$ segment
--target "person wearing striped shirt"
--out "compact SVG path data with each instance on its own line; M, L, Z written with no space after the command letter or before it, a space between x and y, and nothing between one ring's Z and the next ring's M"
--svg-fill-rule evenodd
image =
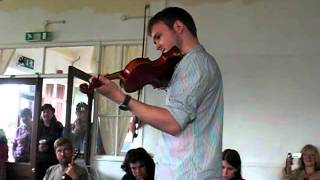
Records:
M195 23L191 15L184 9L177 7L168 7L157 13L149 20L148 27L148 33L151 37L155 45L156 49L164 53L169 51L176 46L179 50L183 57L176 66L170 81L166 89L166 103L164 107L146 104L130 97L119 90L115 83L102 76L92 77L101 81L102 86L96 89L98 92L117 103L126 107L141 121L142 125L147 124L161 131L156 153L155 158L157 163L156 168L156 179L178 180L195 179L207 179L216 180L221 179L223 111L223 86L221 73L218 65L214 58L205 49L200 43L197 36L197 31Z

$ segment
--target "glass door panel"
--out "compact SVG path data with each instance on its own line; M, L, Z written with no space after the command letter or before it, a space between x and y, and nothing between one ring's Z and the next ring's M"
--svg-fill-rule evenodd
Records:
M35 162L36 160L36 146L37 124L39 119L39 115L42 79L40 78L0 78L0 98L2 99L2 103L0 103L0 118L3 120L0 124L0 144L2 152L0 153L1 159L7 161L5 164L7 171L7 179L21 179L34 180L34 170L36 166Z
M80 84L89 82L90 75L72 66L69 66L68 73L68 82L67 97L66 118L66 122L64 134L65 136L70 137L73 142L75 150L80 153L79 154L80 159L84 160L83 162L88 165L90 162L90 149L91 131L92 107L93 95L87 95L82 93L79 88Z

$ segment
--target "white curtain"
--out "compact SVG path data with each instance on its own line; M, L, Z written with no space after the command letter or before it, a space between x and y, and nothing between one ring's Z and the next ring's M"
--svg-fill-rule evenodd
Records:
M2 74L2 76L5 72L9 64L9 62L12 58L13 54L14 56L15 50L16 49L0 49L0 74Z
M105 97L98 95L98 109L99 125L102 142L106 155L119 155L125 138L128 132L127 128L127 124L132 113L125 111L119 111L118 105L114 103ZM121 70L133 59L137 57L141 57L142 45L114 45L110 46L104 46L101 61L101 74L109 74ZM131 93L131 96L137 98L137 93ZM119 80L114 80L119 84Z

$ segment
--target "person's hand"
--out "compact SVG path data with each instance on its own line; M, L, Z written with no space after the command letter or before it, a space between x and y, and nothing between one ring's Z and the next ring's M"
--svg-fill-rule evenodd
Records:
M96 88L96 91L101 94L114 101L117 103L121 103L122 102L124 98L124 94L120 91L120 89L117 84L112 81L108 79L103 76L94 76L89 80L92 81L92 79L97 78L102 84L100 87Z
M293 159L291 155L289 154L288 154L286 159L286 163L285 170L286 174L290 174L292 169L291 168L291 167L293 163Z
M136 125L137 117L136 116L132 116L131 118L130 116L130 119L128 123L128 131L132 133L134 135L136 133L136 129L138 128Z
M103 85L95 89L98 91L98 92L106 95L112 94L112 92L119 90L119 87L116 85L117 84L107 78L104 77L104 76L98 75L100 76L93 76L95 77L91 78L92 81L93 78L97 78L102 84Z
M287 156L286 161L286 166L290 166L290 168L293 162L293 158L291 156Z
M76 174L75 168L73 163L69 163L67 169L65 173L66 174L72 178L72 180L78 180L78 177L79 179L77 172Z

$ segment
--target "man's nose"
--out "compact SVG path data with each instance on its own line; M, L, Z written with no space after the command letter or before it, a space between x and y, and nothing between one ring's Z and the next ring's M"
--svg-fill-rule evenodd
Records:
M223 169L222 174L222 175L226 175L227 174L227 170L225 169Z
M161 50L161 47L158 41L154 41L154 44L157 50Z
M160 45L158 44L156 44L156 49L158 50L162 50Z

